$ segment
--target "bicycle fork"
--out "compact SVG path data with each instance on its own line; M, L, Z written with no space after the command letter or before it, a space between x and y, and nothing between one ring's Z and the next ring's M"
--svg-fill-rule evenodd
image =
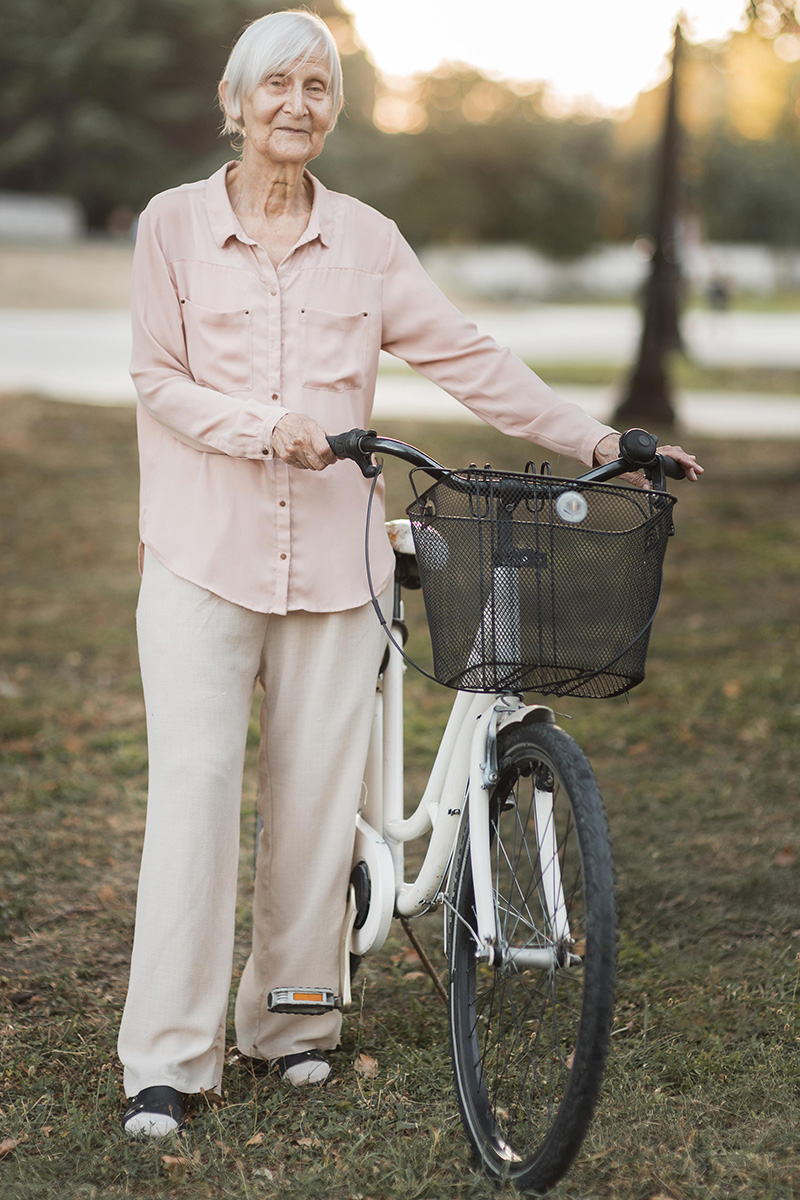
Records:
M507 723L534 720L553 721L552 711L541 706L523 708L511 697L499 697L495 704L481 715L476 724L471 746L468 809L470 828L470 852L476 921L476 957L489 965L505 969L538 969L552 971L562 966L573 965L574 955L564 955L563 947L572 941L562 882L553 809L553 779L546 767L541 769L540 778L535 781L534 816L541 874L538 896L545 928L545 945L531 946L527 944L538 925L527 909L533 898L521 895L517 900L523 910L517 928L527 932L522 945L508 945L506 930L498 928L496 899L492 882L492 842L490 826L490 793L498 778L497 733ZM503 853L495 838L496 853Z

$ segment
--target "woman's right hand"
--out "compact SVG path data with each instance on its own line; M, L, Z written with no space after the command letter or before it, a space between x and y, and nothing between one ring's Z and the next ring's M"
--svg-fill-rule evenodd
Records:
M337 461L328 443L324 429L312 418L303 414L288 413L277 422L272 433L271 444L274 455L294 468L320 471Z

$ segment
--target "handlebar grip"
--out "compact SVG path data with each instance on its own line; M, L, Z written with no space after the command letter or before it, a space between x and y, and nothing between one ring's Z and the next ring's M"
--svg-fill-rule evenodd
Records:
M376 431L356 428L336 435L326 435L327 441L337 458L346 458L356 462L364 476L368 478L373 477L379 473L380 469L373 461L371 453L363 448L361 439L369 437L376 438Z
M674 459L666 455L660 455L665 475L676 480L685 478L686 473L682 466Z
M333 451L337 458L343 458L347 456L346 451L346 443L347 433L342 433L335 435L326 435L327 440L330 447Z
M327 440L335 455L339 458L351 458L360 453L360 439L368 434L374 435L376 431L371 431L356 428L334 435L327 435Z

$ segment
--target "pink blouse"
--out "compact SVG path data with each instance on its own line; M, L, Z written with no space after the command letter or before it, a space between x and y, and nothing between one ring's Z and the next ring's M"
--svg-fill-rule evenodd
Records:
M437 289L392 221L353 198L329 191L313 178L314 199L308 228L276 269L263 249L244 233L231 207L225 184L227 165L207 179L156 195L140 218L134 261L132 296L133 346L131 372L139 398L137 413L141 471L140 526L141 541L174 573L248 609L278 614L291 610L336 611L365 604L369 596L364 567L363 538L368 483L353 463L342 460L320 472L298 470L271 456L270 439L275 423L290 410L311 415L330 433L369 426L381 348L399 356L498 429L591 464L594 445L610 431L572 404L563 402L517 358L475 328ZM371 540L372 580L380 591L393 571L393 556L383 528L383 490L380 484Z

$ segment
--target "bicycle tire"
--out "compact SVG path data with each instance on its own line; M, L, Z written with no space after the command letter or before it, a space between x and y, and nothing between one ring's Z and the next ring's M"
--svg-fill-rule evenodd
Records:
M499 777L490 794L491 865L500 944L531 948L557 945L562 965L551 970L520 967L508 958L503 968L476 960L475 923L468 822L464 822L454 867L448 941L450 1046L458 1101L465 1130L480 1165L494 1180L511 1182L521 1191L545 1192L565 1173L583 1143L598 1097L609 1046L614 997L616 950L616 913L611 843L602 799L590 764L576 743L558 727L542 724L503 731L498 739ZM554 900L553 872L547 873L548 833L536 834L534 785L552 787L552 819L564 904ZM539 796L539 828L545 828L550 818ZM569 913L566 937L556 938L564 910ZM544 894L550 888L549 908L561 915L549 920Z

